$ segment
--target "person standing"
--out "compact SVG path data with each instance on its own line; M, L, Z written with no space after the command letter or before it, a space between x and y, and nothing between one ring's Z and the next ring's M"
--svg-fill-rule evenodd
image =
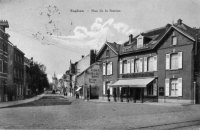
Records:
M110 89L108 87L107 92L108 101L110 102Z

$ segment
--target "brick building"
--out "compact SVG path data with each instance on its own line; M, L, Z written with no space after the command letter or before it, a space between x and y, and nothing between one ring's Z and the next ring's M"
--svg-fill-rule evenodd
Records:
M7 84L8 68L8 50L9 34L6 33L6 28L10 27L9 26L8 22L6 21L1 20L0 23L0 102L2 101L6 101L8 100L7 95Z
M24 57L24 88L23 93L24 91L24 96L27 97L30 95L31 95L30 82L31 77L30 70L31 64L31 60L26 57Z
M106 41L105 43L97 54L96 60L100 62L101 62L101 64L103 87L99 89L99 98L102 99L106 99L107 95L107 91L109 87L110 90L110 94L111 96L113 95L113 91L117 91L116 92L119 96L119 88L113 88L115 89L110 88L109 85L117 81L119 77L118 76L119 71L118 66L119 66L118 62L119 58L119 50L120 45L116 43L111 43Z
M8 47L8 59L9 57L8 66L8 83L10 90L9 99L12 100L20 100L24 98L24 53L18 48L11 43Z
M118 62L119 66L119 78L116 82L111 85L114 88L120 88L120 95L122 98L125 97L129 100L138 101L136 100L145 101L174 102L177 103L193 103L194 101L199 102L199 84L200 86L199 69L199 40L198 36L199 30L200 29L192 28L183 23L180 18L175 24L167 24L166 26L148 31L140 34L134 37L131 34L128 41L121 45L119 54L119 58Z

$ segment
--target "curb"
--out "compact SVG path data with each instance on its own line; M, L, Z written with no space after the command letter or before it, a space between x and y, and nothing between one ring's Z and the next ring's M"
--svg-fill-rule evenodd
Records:
M23 100L13 101L0 103L0 108L3 108L12 106L26 103L31 102L37 100L38 100L44 96L46 94L40 94L42 95L37 95L37 96L32 98Z

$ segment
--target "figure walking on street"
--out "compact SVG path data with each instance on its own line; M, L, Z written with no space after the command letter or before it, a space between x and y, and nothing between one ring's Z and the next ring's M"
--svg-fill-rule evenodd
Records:
M110 89L108 87L107 92L108 101L110 102Z

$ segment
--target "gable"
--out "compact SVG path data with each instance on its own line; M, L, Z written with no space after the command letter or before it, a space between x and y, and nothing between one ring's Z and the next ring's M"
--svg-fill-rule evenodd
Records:
M193 44L193 41L188 37L184 35L180 32L175 29L171 29L164 37L159 44L160 44L159 47L159 49L161 49L180 46L186 45ZM171 44L173 43L173 37L176 37L177 39L177 44L175 45Z
M99 59L110 58L108 57L113 57L117 56L116 52L114 52L114 50L107 45L106 45L102 52L102 53L99 58ZM108 54L107 55L107 53L108 53Z

